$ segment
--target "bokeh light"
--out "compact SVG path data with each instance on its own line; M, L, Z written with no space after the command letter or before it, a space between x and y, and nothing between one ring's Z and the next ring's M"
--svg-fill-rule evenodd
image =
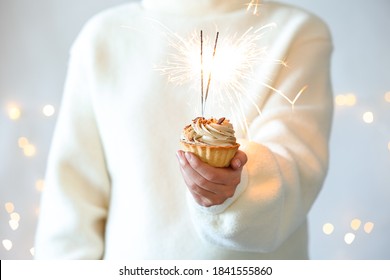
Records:
M370 111L368 111L364 113L363 116L363 121L368 124L369 124L373 123L374 119L374 116L372 112Z
M38 192L42 192L44 189L44 180L40 179L36 181L35 186L35 187Z
M13 220L17 221L18 223L20 220L20 215L18 213L14 212L10 214L10 218Z
M53 116L55 112L55 109L53 105L48 104L44 106L42 110L43 115L47 117Z
M23 149L24 155L27 157L33 157L36 153L36 147L34 145L30 144L26 145Z
M349 94L340 94L335 97L335 104L338 106L347 106L351 107L355 105L356 105L357 101L356 95L352 93L347 93Z
M15 220L11 220L13 219L9 220L9 225L11 229L15 231L16 230L17 230L19 226L19 222Z
M344 239L345 243L349 245L353 243L355 239L355 234L351 233L347 233L346 235L345 233Z
M7 239L4 239L2 242L3 247L8 251L9 251L11 250L13 245L12 243L13 242Z
M35 155L36 153L36 147L32 144L29 141L26 137L20 137L18 140L18 146L22 149L25 156L27 157L31 157Z
M324 234L329 235L331 235L333 233L334 229L334 228L333 224L329 223L325 223L323 226L323 230Z
M11 213L13 212L15 208L13 203L12 202L9 202L5 203L5 210L8 212L6 213Z
M27 138L25 137L20 137L18 140L18 146L23 149L25 147L29 144L29 142Z
M9 105L7 109L8 115L8 117L12 120L18 120L21 116L21 109L16 105Z
M361 220L357 219L354 219L352 220L350 225L352 229L356 231L360 228L361 224Z
M368 234L371 233L374 227L374 223L370 222L366 222L368 223L365 223L364 227L364 231Z
M390 103L390 91L389 91L385 93L384 97L385 101Z

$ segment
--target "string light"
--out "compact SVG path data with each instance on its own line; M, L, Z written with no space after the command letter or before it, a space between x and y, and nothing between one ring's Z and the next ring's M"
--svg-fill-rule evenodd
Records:
M35 155L36 153L36 149L34 145L30 144L26 146L23 150L25 156L27 157L31 157Z
M35 185L36 189L38 192L42 192L44 189L44 180L40 179L36 181Z
M29 142L27 138L25 137L20 137L18 140L18 146L23 149L25 147L29 144Z
M10 214L11 221L12 220L13 220L17 222L21 221L20 220L20 215L18 213L14 212Z
M390 91L389 91L385 93L384 97L385 101L390 103Z
M329 223L325 223L323 226L323 230L324 234L329 235L331 235L333 233L334 229L334 228L333 224Z
M15 208L13 203L9 202L5 204L6 211L10 214L10 216L9 225L12 230L17 230L19 226L19 222L21 218L19 214L20 213L14 212Z
M9 105L7 110L8 112L8 117L12 120L18 120L21 116L21 109L16 105Z
M26 137L20 137L18 140L18 146L22 149L25 156L27 157L31 157L35 155L36 153L36 147L32 144L29 141Z
M4 239L2 242L4 248L8 251L9 251L11 250L13 245L12 243L13 242L7 239Z
M335 101L336 105L341 106L345 105L345 96L343 95L338 95L335 97Z
M17 230L19 226L19 222L15 220L11 220L13 219L9 220L9 225L11 229L15 231L16 230Z
M352 244L355 239L355 234L351 233L347 233L346 235L345 233L344 239L345 243L349 245Z
M350 93L346 94L340 94L335 97L335 104L338 106L346 106L350 107L355 106L357 102L357 99L355 95L356 94Z
M363 116L363 121L368 124L369 124L373 123L374 119L374 116L372 112L370 111L368 111L364 113Z
M43 115L47 117L50 117L54 115L55 111L55 109L53 105L48 104L44 106L42 110Z
M13 203L12 202L9 202L5 203L5 209L9 214L13 212L15 208Z
M352 229L356 231L360 228L361 224L361 220L357 219L354 219L352 220L350 225Z
M335 226L331 223L324 223L322 229L324 234L329 235L331 235L334 231ZM356 237L356 233L349 232L344 235L344 242L349 245L353 243ZM350 226L352 230L357 231L359 230L362 224L361 220L357 218L355 218L350 222ZM374 223L370 222L366 222L363 228L365 233L370 234L372 231L374 227Z
M374 227L374 223L370 222L366 222L368 223L365 223L364 227L364 231L368 234L370 234L372 231Z

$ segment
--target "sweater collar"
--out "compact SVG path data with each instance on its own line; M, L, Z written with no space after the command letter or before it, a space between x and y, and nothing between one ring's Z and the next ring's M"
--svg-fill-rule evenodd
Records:
M194 15L219 14L229 12L240 9L246 8L250 2L250 0L142 0L142 4L145 9L168 14L177 15Z

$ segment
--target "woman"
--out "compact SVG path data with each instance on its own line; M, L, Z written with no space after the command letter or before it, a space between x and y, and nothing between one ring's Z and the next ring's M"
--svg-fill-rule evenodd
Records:
M254 15L247 9L248 0L205 0L201 1L181 0L146 0L109 9L99 14L88 22L73 45L62 105L48 162L46 188L43 197L36 242L36 258L97 259L308 259L306 216L321 189L328 167L328 145L332 114L332 97L329 73L330 56L332 47L328 29L318 18L299 9L281 4L269 2L261 4L258 14ZM244 106L244 115L248 128L244 130L236 129L240 150L227 168L214 168L202 162L193 154L178 151L178 142L183 126L199 114L192 109L199 97L186 85L174 86L153 67L170 60L170 40L163 34L167 29L174 38L187 38L195 31L203 30L204 34L214 34L217 28L222 37L227 34L244 34L248 29L257 30L271 23L275 24L275 28L264 33L257 44L267 47L267 56L276 61L286 61L287 67L281 63L258 62L253 67L254 78L243 82L247 90L241 102L257 106ZM222 116L233 119L230 109L211 102L206 110L217 117Z

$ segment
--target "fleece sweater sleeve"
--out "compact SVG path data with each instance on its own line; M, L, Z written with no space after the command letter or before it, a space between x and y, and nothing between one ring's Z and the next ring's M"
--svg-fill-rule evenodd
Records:
M72 49L67 78L61 108L56 127L47 166L47 172L41 206L41 214L39 220L35 246L37 259L102 259L104 252L104 231L108 205L110 182L108 173L106 169L104 155L97 125L95 121L90 87L88 85L88 72L85 67L88 56L91 52L87 50L88 44L79 37Z
M307 214L321 189L328 167L328 143L332 118L333 101L329 73L332 44L327 28L318 20L312 19L301 26L294 36L288 36L288 40L280 39L277 43L291 46L285 54L288 66L279 69L273 80L273 86L285 94L291 102L303 86L308 87L293 105L275 92L270 91L263 104L259 104L262 108L262 114L251 121L249 131L252 138L242 143L242 148L248 156L248 162L243 173L243 180L235 196L221 205L207 208L197 205L194 201L190 201L193 221L200 235L209 242L215 245L234 250L258 252L270 252L275 250L286 240L305 222Z

